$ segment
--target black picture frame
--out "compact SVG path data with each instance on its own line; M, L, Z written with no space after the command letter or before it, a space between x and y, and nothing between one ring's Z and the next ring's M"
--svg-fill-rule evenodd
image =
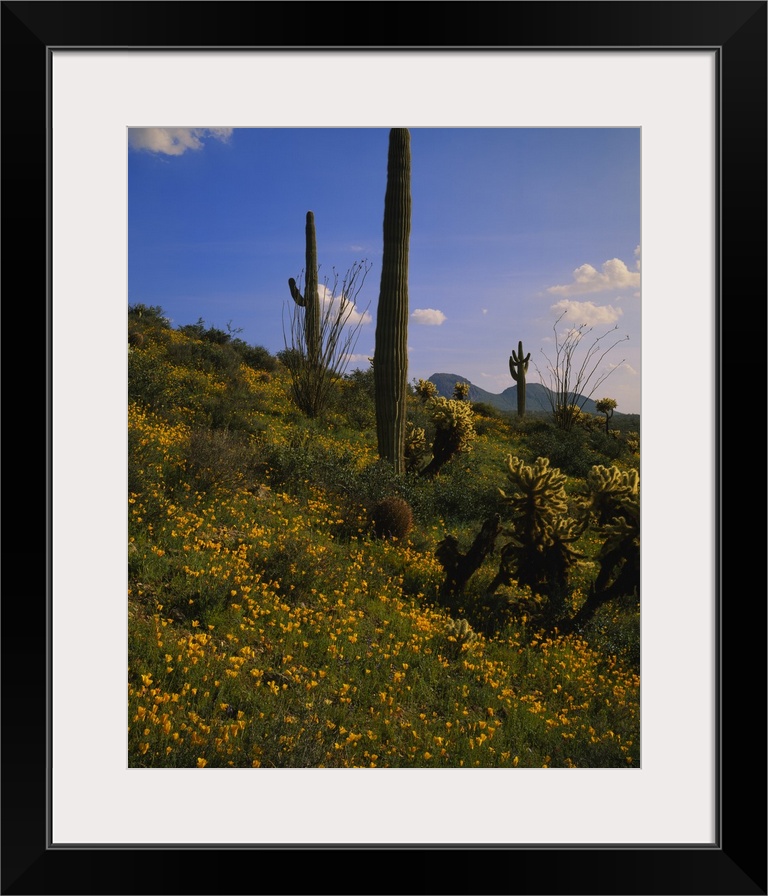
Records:
M742 480L754 466L754 432L762 433L764 408L753 404L765 375L766 247L766 2L673 2L540 2L355 4L351 26L362 40L339 45L343 30L335 5L313 3L254 3L222 2L2 2L2 173L6 193L2 211L6 329L15 370L6 373L5 410L11 425L7 457L13 480L46 481L45 549L39 536L42 525L37 502L13 499L6 530L6 591L2 605L2 894L276 893L643 894L735 896L767 893L766 756L766 606L763 575L754 576L755 556L764 571L764 543L747 513L756 488ZM49 840L50 696L52 683L43 654L50 656L51 544L50 500L51 384L50 377L49 58L53 48L230 48L239 47L287 48L430 49L506 48L557 49L712 48L718 55L719 94L717 311L719 336L717 416L717 508L718 708L716 843L706 847L637 845L569 846L523 845L460 848L453 845L231 847L167 846L55 848ZM695 388L696 346L680 346L690 353L691 388ZM45 431L33 440L28 425L37 418ZM33 465L31 443L46 446ZM22 339L36 343L34 353L18 348ZM37 410L44 390L47 414Z

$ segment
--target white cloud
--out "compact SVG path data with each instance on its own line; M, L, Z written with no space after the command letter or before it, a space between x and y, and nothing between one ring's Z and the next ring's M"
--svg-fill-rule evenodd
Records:
M441 311L434 309L415 309L411 315L411 320L416 324L432 326L440 326L446 319L445 314Z
M340 301L344 302L341 312L344 317L345 325L354 326L358 324L368 324L372 322L372 317L369 311L359 311L356 306L343 296L334 296L332 290L328 287L324 285L318 285L318 293L320 300L324 307L325 311L335 316L340 312Z
M343 362L347 365L349 370L359 369L366 370L370 367L371 361L371 355L364 353L354 353L343 356Z
M203 148L203 139L211 137L227 143L232 133L233 128L165 128L151 127L149 128L129 128L129 146L133 149L173 156L181 155L189 149L196 150Z
M616 323L622 314L622 310L609 305L601 306L589 301L581 302L564 299L552 306L551 310L564 320L577 326L611 325Z
M567 296L590 294L610 290L622 289L628 287L637 288L640 284L639 261L639 245L635 251L638 270L634 272L629 270L624 262L616 258L611 259L603 263L601 271L597 271L591 264L585 264L573 271L574 283L549 287L547 291L552 294Z
M636 269L640 272L641 266L641 249L639 244L634 250L634 254L636 261Z
M638 371L629 364L625 362L618 364L609 364L608 366L610 370L622 370L633 376L639 376Z

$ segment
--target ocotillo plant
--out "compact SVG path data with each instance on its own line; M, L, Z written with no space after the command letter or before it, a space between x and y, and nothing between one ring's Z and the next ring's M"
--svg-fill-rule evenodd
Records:
M526 374L528 369L530 358L530 352L524 357L523 352L522 341L519 341L517 353L513 350L509 360L509 366L511 375L513 379L517 384L517 394L518 416L523 417L525 413L526 405Z
M314 368L318 365L320 356L320 306L318 292L318 269L316 239L314 216L313 211L308 211L306 217L305 293L302 297L293 278L288 281L292 298L297 304L305 309L304 321L306 348L309 365Z
M405 468L405 439L407 376L408 274L408 260L411 219L411 158L409 129L392 128L389 135L388 161L383 230L383 255L374 352L374 373L378 452L381 458L391 462L396 473L401 474Z

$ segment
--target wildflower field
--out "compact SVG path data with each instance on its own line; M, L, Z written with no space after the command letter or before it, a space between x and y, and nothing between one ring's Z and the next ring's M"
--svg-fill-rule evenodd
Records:
M372 378L365 370L338 379L324 414L309 419L293 403L287 366L264 350L200 326L172 329L154 309L133 312L129 347L128 752L130 767L418 767L632 768L640 765L639 593L624 585L626 566L615 558L628 517L601 511L597 498L607 493L600 476L638 495L639 448L634 433L561 432L544 418L510 418L488 408L471 408L472 434L436 474L395 476L377 457ZM557 573L537 574L537 555L508 531L522 505L514 490L524 474L555 485L563 513L553 522L561 555ZM464 559L487 519L496 519L498 539L459 588L447 588L447 554ZM408 526L399 534L375 531L372 514L379 501L399 497L409 510ZM414 387L409 415L430 441L429 405Z

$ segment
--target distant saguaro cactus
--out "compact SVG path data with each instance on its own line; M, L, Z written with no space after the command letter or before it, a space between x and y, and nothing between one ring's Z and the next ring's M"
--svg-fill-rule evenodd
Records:
M513 350L509 360L509 366L511 375L513 379L517 384L517 394L518 416L523 417L525 413L526 405L526 374L528 369L530 358L530 352L524 356L523 352L522 341L519 341L517 353Z
M389 135L388 163L384 213L382 269L375 336L374 374L378 453L381 458L391 462L396 473L403 474L405 467L405 439L407 376L408 270L411 217L411 158L409 129L392 128Z
M303 297L297 287L296 282L292 277L288 280L291 295L297 305L305 309L304 321L307 355L310 366L315 367L319 364L320 352L321 331L320 322L320 305L318 291L318 266L314 215L312 211L307 211L305 233L306 233L305 292Z

